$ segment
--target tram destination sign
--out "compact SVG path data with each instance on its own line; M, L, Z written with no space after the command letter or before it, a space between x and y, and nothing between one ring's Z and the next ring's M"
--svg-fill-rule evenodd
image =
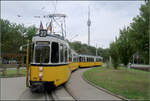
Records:
M47 35L47 30L43 29L41 31L40 29L39 36L42 37L46 37Z
M35 43L38 45L49 45L51 43L48 41L39 41Z

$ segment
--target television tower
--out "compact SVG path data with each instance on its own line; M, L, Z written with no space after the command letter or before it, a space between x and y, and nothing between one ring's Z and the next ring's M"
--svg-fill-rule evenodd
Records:
M90 47L90 28L91 24L90 15L90 9L88 5L88 19L87 23L88 29L88 44Z

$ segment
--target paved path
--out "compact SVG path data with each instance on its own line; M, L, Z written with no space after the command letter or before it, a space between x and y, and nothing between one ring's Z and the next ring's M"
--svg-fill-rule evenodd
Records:
M48 98L47 95L48 94L40 93L32 93L29 88L28 89L25 85L25 77L18 77L14 78L1 78L1 85L0 91L1 89L0 96L1 96L0 100L44 100ZM77 71L73 72L70 79L66 84L66 88L72 93L74 97L78 98L78 100L119 100L119 99L100 90L90 85L86 82L83 80L81 76L84 71L88 69L78 69ZM55 94L57 98L65 100L73 100L67 93L64 89L63 87L59 87L55 90Z
M0 95L1 93L0 97L1 96L0 100L44 100L45 98L44 94L31 93L29 89L29 87L28 89L25 85L25 77L17 77L15 78L1 78L1 90Z
M122 100L109 94L96 88L89 84L85 81L81 78L83 77L81 77L83 72L87 70L88 69L80 69L72 73L70 80L67 82L66 86L70 91L71 89L71 91L74 95L75 96L80 100Z

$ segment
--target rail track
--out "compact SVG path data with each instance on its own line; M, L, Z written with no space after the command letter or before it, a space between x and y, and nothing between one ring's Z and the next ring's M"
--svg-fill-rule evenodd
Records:
M78 100L70 93L72 92L68 92L68 90L64 87L66 86L61 86L53 90L48 91L50 90L46 90L44 93L45 99L45 101L51 100L55 100L53 101L58 100Z

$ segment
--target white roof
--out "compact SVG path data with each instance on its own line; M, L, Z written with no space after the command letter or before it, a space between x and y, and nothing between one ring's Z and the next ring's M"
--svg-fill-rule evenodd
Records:
M65 40L60 39L55 37L47 36L45 37L35 36L32 38L32 42L35 43L38 41L43 41L56 42L61 43L65 45L69 48L70 48L68 42Z

